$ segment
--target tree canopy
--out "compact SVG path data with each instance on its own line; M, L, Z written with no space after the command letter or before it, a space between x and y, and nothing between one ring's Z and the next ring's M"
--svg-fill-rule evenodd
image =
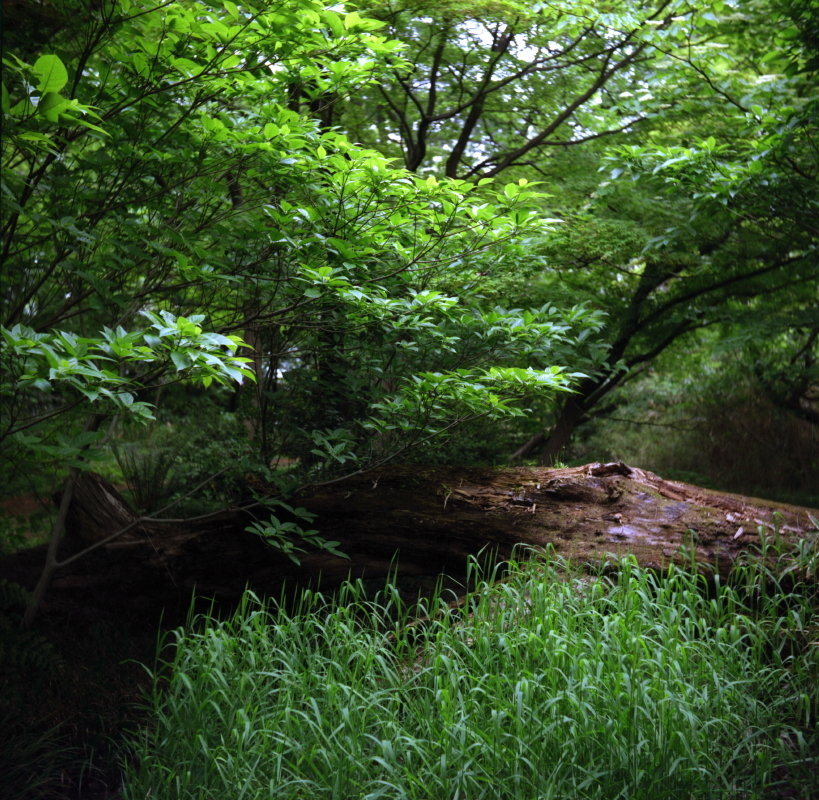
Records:
M64 2L22 5L4 26L2 190L2 442L6 461L86 469L119 418L151 419L162 387L211 387L244 419L248 443L238 467L276 482L282 499L296 486L339 479L440 441L463 424L486 419L517 441L517 455L550 463L606 398L670 349L709 328L748 353L761 385L782 408L816 422L819 201L817 191L816 13L805 0L726 1L699 8L681 0L648 3L374 2L330 6L318 0L264 0L239 6L228 0ZM274 518L266 530L281 546L286 528Z
M243 463L287 487L369 469L472 418L521 416L520 397L566 391L572 370L595 361L579 338L600 325L599 315L581 308L512 309L475 303L476 289L498 250L513 253L550 225L538 210L539 195L524 178L502 187L413 176L374 150L362 147L294 101L294 96L345 96L377 81L401 59L402 44L375 34L380 23L309 0L237 6L230 2L135 3L119 0L71 16L72 3L57 7L53 34L36 52L4 55L3 104L3 442L8 458L37 457L82 469L98 454L106 419L125 415L152 418L151 391L170 382L233 383L243 394L256 456ZM268 467L283 455L296 460L299 468L277 476Z
M367 101L349 110L339 102L339 115L361 139L378 143L385 153L400 153L409 169L475 177L504 173L541 178L553 197L545 204L562 222L528 249L526 297L587 304L607 313L606 325L595 341L609 349L608 366L583 382L577 395L565 397L561 415L545 410L541 431L517 451L517 457L538 454L548 464L566 447L577 424L593 415L605 396L654 362L658 355L697 330L719 325L735 342L779 341L772 363L757 359L754 367L775 401L807 419L815 419L817 334L817 199L816 14L810 3L766 2L695 5L668 2L655 4L375 3L371 7L411 49L411 68L395 67L389 83L366 89Z

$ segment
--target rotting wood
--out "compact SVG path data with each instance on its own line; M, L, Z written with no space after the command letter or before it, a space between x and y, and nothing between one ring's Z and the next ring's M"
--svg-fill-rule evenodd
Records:
M307 492L291 501L318 515L313 524L325 538L338 540L349 561L318 550L302 555L300 567L244 529L250 519L230 509L208 521L168 527L155 523L107 545L55 574L50 602L57 604L65 597L89 607L115 607L133 611L186 610L192 592L233 602L247 586L260 595L279 596L284 586L312 585L331 590L349 576L380 580L396 569L402 576L462 575L468 558L479 554L499 560L509 559L517 545L538 549L550 546L560 555L578 562L598 564L631 553L642 565L660 570L681 559L681 546L690 547L699 561L725 573L738 555L758 540L757 526L773 531L775 511L782 515L778 527L786 543L811 530L810 513L819 518L819 511L717 492L665 479L619 462L563 469L392 466ZM72 539L97 540L134 513L104 478L93 476L72 506ZM0 576L32 587L43 564L42 547L0 559Z

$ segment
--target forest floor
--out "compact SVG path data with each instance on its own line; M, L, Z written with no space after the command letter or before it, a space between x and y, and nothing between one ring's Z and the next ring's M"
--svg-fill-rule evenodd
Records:
M123 735L145 723L144 695L152 687L148 670L156 663L160 638L185 622L186 609L179 606L165 610L126 608L121 603L87 602L83 594L71 594L72 575L61 579L62 590L53 594L37 621L38 641L49 645L40 651L40 670L4 669L0 659L0 716L4 721L0 736L0 751L19 762L27 761L30 775L42 780L41 792L28 796L51 800L116 800L121 780L119 757ZM425 523L433 524L433 514L459 527L473 518L486 517L485 505L498 520L510 519L528 521L545 514L557 490L533 480L528 490L518 476L502 475L501 485L512 481L514 490L485 494L461 480L448 483L437 473L412 482L410 489L416 514L421 511L419 486L429 484L424 495L430 507ZM350 518L336 517L334 525L354 528L358 537L366 527L364 517L379 516L372 496L377 492L390 491L389 503L397 510L408 506L400 496L407 476L384 476L382 483L367 478L361 490L352 497L340 487ZM625 505L618 494L625 478L617 475L594 479L617 482L613 492L606 490L598 500L605 512L610 504L618 507L602 517L613 531L609 548L623 541ZM31 495L0 501L7 518L46 520L52 511ZM739 534L742 508L721 508L720 522L712 521L712 535L734 546L747 537ZM680 485L663 484L656 499L689 513L689 504L704 501L678 495ZM579 485L580 475L568 470L559 499L573 507L582 501ZM14 610L0 608L0 622L15 623ZM26 796L21 793L5 795L0 787L0 799L21 800ZM35 561L39 552L32 548L29 560ZM321 502L330 502L330 495L322 495ZM413 523L413 536L421 533ZM721 496L734 503L734 496ZM5 761L0 755L0 773ZM391 524L391 535L399 533ZM754 523L745 527L751 534Z

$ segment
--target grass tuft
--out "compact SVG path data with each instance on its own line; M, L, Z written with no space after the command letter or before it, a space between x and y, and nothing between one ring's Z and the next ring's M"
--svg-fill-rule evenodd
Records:
M395 622L400 601L389 589L369 602L360 583L347 585L333 598L307 592L294 612L247 595L237 613L225 622L206 615L176 634L175 656L156 670L148 726L131 736L123 794L128 800L282 799L543 800L817 797L817 682L819 662L813 599L791 580L786 596L748 599L749 573L728 587L676 568L660 577L626 558L613 575L586 576L559 559L513 564L502 584L486 580L461 609L441 603L423 626Z

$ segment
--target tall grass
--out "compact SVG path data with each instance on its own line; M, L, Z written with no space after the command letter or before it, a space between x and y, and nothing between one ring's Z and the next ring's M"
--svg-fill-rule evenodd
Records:
M555 558L541 563L514 564L504 583L485 582L462 609L441 604L431 620L412 626L395 623L399 599L389 588L374 602L365 601L361 585L347 585L333 599L307 592L295 613L247 596L235 615L226 621L200 616L190 630L178 632L174 658L157 673L149 726L131 740L123 796L129 800L298 798L452 800L606 799L817 797L817 645L809 640L815 612L808 595L794 590L782 603L757 601L751 614L743 586L705 585L702 577L675 568L660 578L625 558L614 577L585 576ZM766 794L779 784L788 794Z

